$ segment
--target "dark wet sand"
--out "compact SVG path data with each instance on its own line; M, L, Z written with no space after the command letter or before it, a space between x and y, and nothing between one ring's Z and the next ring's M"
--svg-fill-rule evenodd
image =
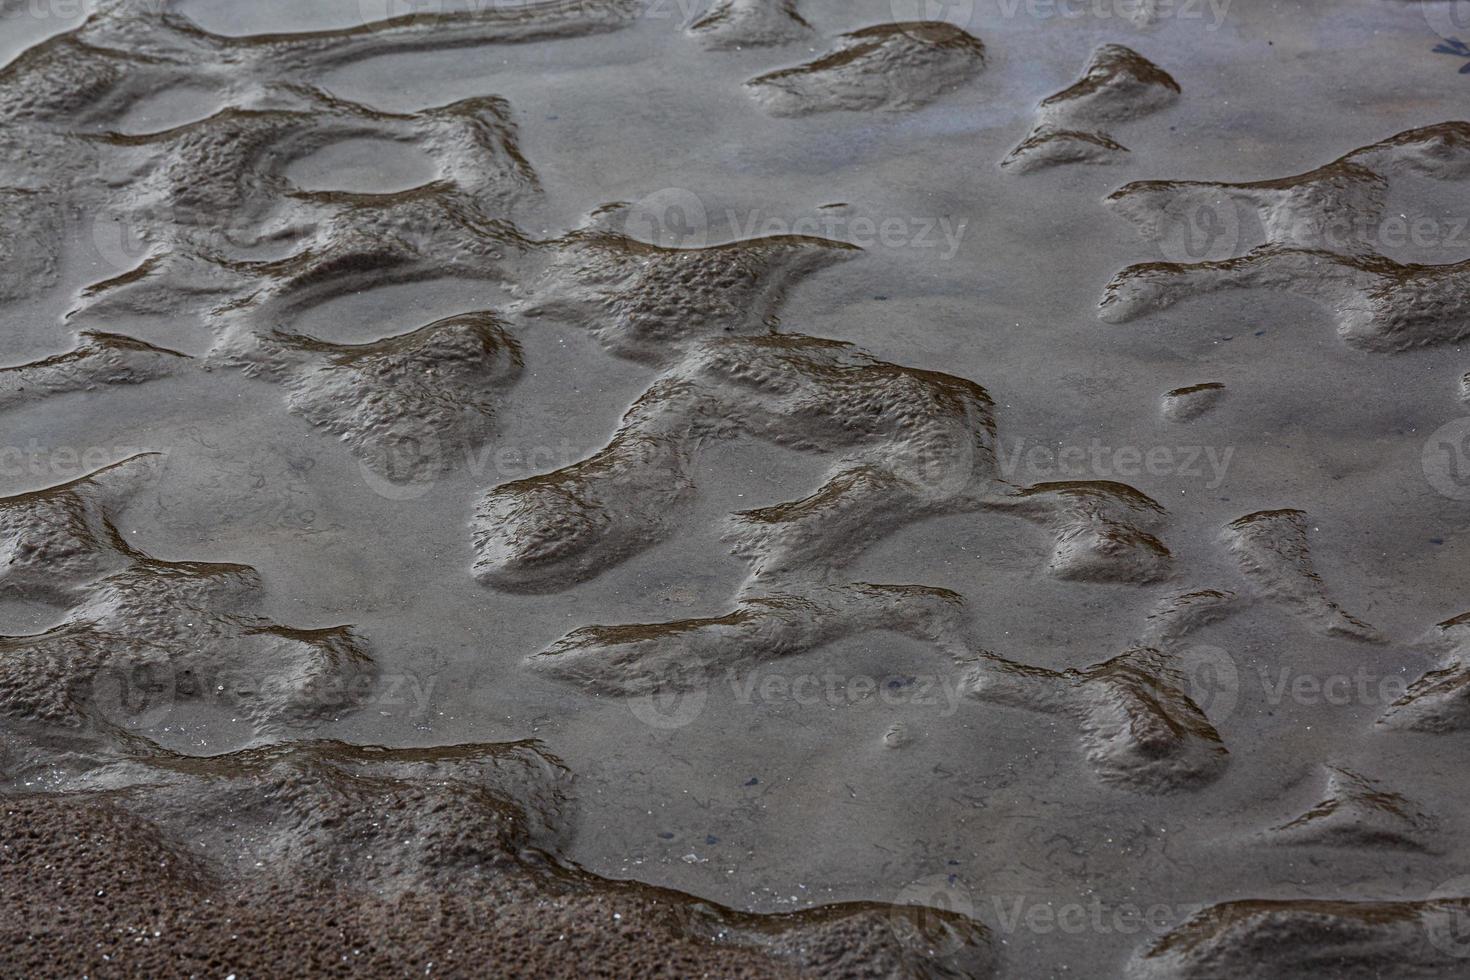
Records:
M0 1L0 789L0 976L552 975L1025 977L1460 977L1470 970L1470 826L1459 764L1470 722L1467 548L1470 291L1470 74L1470 5L1451 0L1231 3L819 0L222 3L211 0Z

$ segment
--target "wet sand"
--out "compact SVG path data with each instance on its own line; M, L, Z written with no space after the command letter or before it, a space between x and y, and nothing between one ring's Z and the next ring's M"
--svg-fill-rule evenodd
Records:
M1469 963L1470 857L1457 762L1470 721L1466 660L1470 233L1467 4L1443 0L1268 3L553 0L477 3L0 0L0 649L0 884L6 916L0 974L22 976L498 975L1460 977Z

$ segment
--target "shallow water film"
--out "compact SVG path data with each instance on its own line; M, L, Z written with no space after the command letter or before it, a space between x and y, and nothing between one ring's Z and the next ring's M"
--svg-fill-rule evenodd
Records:
M1470 370L1470 0L0 0L0 977L537 976L1029 978L1460 978L1470 969Z

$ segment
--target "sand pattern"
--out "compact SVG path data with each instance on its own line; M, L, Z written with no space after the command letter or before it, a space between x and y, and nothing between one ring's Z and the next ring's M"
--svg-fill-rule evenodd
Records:
M874 25L842 36L829 54L803 65L771 72L752 79L745 85L754 99L771 115L793 117L836 111L901 111L920 107L970 80L984 68L985 48L979 39L948 22L915 22Z
M1455 920L1466 913L1465 898L1394 902L1364 902L1317 900L1243 900L1209 907L1153 944L1130 962L1127 975L1132 980L1220 977L1314 977L1326 969L1343 978L1451 976L1462 961L1448 941Z
M1065 383L1078 308L1038 323L997 315L962 323L927 274L853 232L707 234L675 246L643 240L633 226L632 194L618 168L564 211L565 156L589 121L496 75L511 52L576 64L590 87L623 83L586 54L657 19L642 0L437 5L336 28L236 36L205 29L174 0L92 0L84 23L40 39L0 69L0 299L20 310L65 285L65 339L0 369L0 408L19 430L50 411L62 432L80 405L168 399L187 385L259 392L272 427L375 486L444 486L450 514L372 510L368 536L323 531L322 553L342 566L424 561L391 549L410 535L445 576L413 585L479 610L487 649L473 666L473 741L446 745L430 723L372 745L386 665L413 660L376 634L436 633L414 596L355 596L353 623L295 610L317 601L293 560L180 512L179 485L273 502L281 486L197 473L199 431L69 480L9 480L0 502L0 605L41 625L0 637L0 903L0 974L273 976L293 972L404 975L619 975L936 978L1040 975L1051 963L986 901L950 906L941 887L856 902L870 868L740 898L746 909L637 879L667 871L578 861L617 833L608 802L628 766L614 724L585 783L555 754L558 725L769 670L937 671L957 695L948 729L896 711L854 741L898 787L919 750L964 748L923 776L932 798L905 799L915 824L957 803L1001 816L957 825L974 851L913 840L944 883L1041 881L1091 895L1118 885L1121 865L1166 867L1190 912L1154 935L1098 940L1130 978L1458 976L1466 887L1427 892L1413 863L1393 896L1367 871L1341 899L1353 861L1432 862L1455 851L1457 816L1374 753L1441 750L1470 725L1470 618L1441 622L1412 651L1428 668L1391 702L1334 712L1330 737L1301 722L1286 766L1258 736L1307 718L1304 704L1265 705L1252 677L1273 666L1310 675L1331 655L1390 658L1400 611L1374 593L1359 619L1334 597L1354 589L1297 503L1219 487L1181 489L1156 475L1016 476L1005 443L1045 445L1120 387L1130 445L1171 437L1264 450L1240 424L1250 408L1233 363L1150 351L1172 379L1138 392L1106 374ZM1021 206L996 188L1105 179L1079 162L1150 176L1183 114L1169 112L1211 74L1157 32L1166 5L1142 3L1106 26L1171 68L1089 31L1082 77L1034 106L987 104L1029 44L1010 29L900 17L826 35L837 15L806 0L719 0L673 25L674 50L729 83L688 75L641 93L658 114L680 85L735 107L839 184L865 156L961 143L972 156L965 191L1001 227ZM1377 354L1449 346L1470 336L1470 259L1428 265L1393 257L1377 231L1413 187L1455 193L1470 174L1470 124L1452 121L1407 130L1296 176L1256 181L1132 180L1056 233L1088 242L1108 208L1164 253L1116 273L1097 307L1103 321L1128 322L1228 289L1295 294L1320 306L1348 348ZM590 436L581 459L512 479L467 465L534 420L526 392L568 367L547 354L557 342L587 343L617 402L605 417L568 396L555 410ZM710 531L737 572L694 611L620 615L607 589L695 531ZM348 70L461 49L481 57L454 93L393 111L336 94ZM415 153L428 175L405 190L314 190L290 178L291 166L358 140ZM695 525L716 493L708 460L751 445L811 464L811 480ZM814 827L879 812L835 744L803 756L792 743ZM350 341L300 324L317 310L389 287L443 283L450 310L368 313L370 338ZM556 700L547 742L482 731L523 725L480 686L479 668ZM699 141L688 124L714 102L678 103L681 140L740 172L761 160L733 129ZM916 157L883 159L877 186L913 212L935 187ZM147 132L124 120L161 92L208 92L210 108ZM786 716L773 708L719 746L731 774L744 736L780 743ZM1009 356L1041 334L1054 346L1034 378ZM1201 853L1241 871L1193 890ZM887 555L916 541L918 573L883 574ZM909 351L912 319L953 345ZM974 565L940 562L933 541L973 548ZM990 254L965 274L1001 295ZM841 743L836 710L800 721ZM1031 638L1012 637L1017 619L1056 612ZM767 801L753 791L743 816L760 827ZM1238 627L1266 641L1211 647ZM121 527L173 541L145 551ZM920 858L881 854L876 876ZM772 179L772 200L813 193ZM701 161L664 146L671 172ZM150 343L161 322L189 343Z
M1106 163L1130 150L1114 140L1107 128L1151 115L1176 102L1181 88L1172 77L1138 53L1120 45L1106 45L1096 50L1077 83L1042 100L1032 132L1001 161L1001 167L1021 174L1070 163Z
M1290 177L1245 183L1185 181L1143 181L1127 185L1111 194L1106 202L1151 240L1168 241L1180 260L1132 265L1118 273L1106 287L1098 312L1106 322L1123 323L1191 297L1237 288L1284 291L1316 301L1331 310L1340 337L1352 347L1370 352L1395 352L1455 342L1465 337L1467 262L1427 265L1398 262L1382 254L1382 230L1395 177L1456 183L1470 176L1470 123L1453 121L1409 130L1354 151L1318 169ZM1256 226L1260 226L1261 243L1247 249ZM1195 250L1198 261L1181 260Z
M721 0L688 26L687 32L710 50L725 50L780 45L802 40L812 32L811 26L799 13L797 0Z

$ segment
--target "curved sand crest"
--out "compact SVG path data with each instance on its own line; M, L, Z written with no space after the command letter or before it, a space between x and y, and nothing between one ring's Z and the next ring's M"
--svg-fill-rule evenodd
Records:
M1241 598L1233 591L1210 588L1192 588L1166 596L1158 601L1146 617L1141 637L1143 645L1170 651L1196 631L1231 615L1243 605Z
M1379 643L1384 639L1373 627L1346 612L1329 598L1325 584L1316 571L1311 557L1304 512L1293 509L1254 512L1234 521L1227 527L1223 540L1240 565L1242 572L1261 596L1275 601L1294 613L1316 632Z
M131 550L121 540L111 522L111 515L153 479L164 457L149 452L130 457L63 484L0 498L0 594L65 603L75 602L89 583L104 575L125 568L132 560Z
M1112 125L1146 117L1175 103L1181 90L1177 82L1166 72L1130 48L1110 43L1097 48L1077 83L1042 100L1031 133L1001 161L1000 167L1020 173L1029 173L1054 166L1071 163L1104 163L1129 150L1113 139L1107 129Z
M1454 343L1470 334L1470 261L1447 265L1402 264L1382 257L1354 257L1326 251L1265 246L1239 258L1189 264L1148 262L1123 269L1107 286L1098 310L1102 320L1119 324L1189 299L1225 290L1258 288L1284 291L1314 300L1332 311L1338 335L1351 347L1370 352L1389 353Z
M1376 722L1380 727L1417 732L1446 733L1470 728L1470 659L1465 652L1470 640L1470 614L1463 614L1437 625L1418 641L1419 646L1439 656L1439 663L1411 684L1405 694L1388 707Z
M1133 264L1118 273L1106 287L1098 308L1101 319L1118 323L1167 308L1180 301L1228 289L1282 290L1311 299L1330 309L1343 341L1364 351L1389 352L1455 342L1466 336L1470 261L1441 265L1402 264L1378 253L1392 180L1401 174L1456 183L1470 177L1470 123L1454 121L1416 128L1358 149L1319 169L1290 177L1254 182L1147 181L1130 184L1111 194L1106 201L1153 240L1190 239L1197 229L1211 233L1200 260ZM1250 250L1241 212L1262 227L1265 241ZM1175 242L1174 251L1191 251Z
M1439 824L1420 810L1418 804L1349 769L1330 765L1323 767L1326 777L1321 800L1309 809L1290 820L1261 833L1262 841L1277 846L1319 846L1361 849L1384 848L1423 852L1436 850L1434 839Z
M191 359L188 355L119 334L86 331L80 334L80 343L70 351L25 364L0 368L0 409L6 409L62 394L91 391L114 385L135 385L170 376Z
M1218 382L1207 382L1171 390L1161 398L1160 413L1168 421L1177 423L1190 422L1211 412L1225 396L1227 386Z
M1470 910L1470 899L1453 897L1418 901L1380 902L1297 899L1235 901L1208 907L1134 956L1125 972L1129 980L1200 980L1229 977L1244 980L1280 980L1284 978L1317 978L1326 974L1346 980L1454 976L1461 973L1464 960L1455 937L1455 926Z
M949 647L956 655L964 650L964 601L950 590L909 585L875 585L862 583L840 586L811 586L799 592L750 592L739 597L732 612L720 616L662 623L580 627L528 660L528 666L593 692L624 697L703 689L717 677L796 654L848 636L880 629Z
M778 116L800 116L833 111L901 111L920 107L968 81L985 66L983 42L959 28L942 21L877 24L842 36L832 52L809 63L764 74L745 83L748 91L768 113Z
M520 347L491 312L450 317L401 335L354 346L281 333L255 337L252 349L230 352L226 358L251 374L281 384L291 411L334 434L376 472L399 482L416 482L434 478L484 443L492 435L505 392L519 379L523 363Z
M719 0L709 10L688 26L687 33L701 41L706 49L725 50L778 45L800 40L812 33L811 25L798 13L797 0Z
M581 228L539 246L547 261L546 269L523 292L527 295L515 312L524 317L556 321L587 330L614 355L652 364L667 364L687 352L693 344L712 337L771 333L778 309L792 288L810 275L861 253L859 247L820 237L793 235L757 237L700 247L670 248L630 238L620 227L628 212L624 204L609 204L597 210Z
M992 500L989 506L1024 517L1052 531L1055 545L1048 561L1048 571L1061 580L1145 584L1161 580L1169 576L1174 559L1168 548L1151 532L1162 527L1168 512L1156 501L1127 484L1096 480L1041 483Z
M1356 149L1322 167L1292 176L1240 183L1179 180L1149 180L1130 183L1110 194L1104 203L1135 225L1148 240L1160 240L1200 213L1238 206L1254 214L1264 234L1263 244L1300 248L1324 248L1349 254L1372 253L1372 241L1359 235L1377 230L1385 214L1389 189L1395 176L1413 176L1454 183L1470 177L1470 122L1449 121L1408 130Z
M1069 718L1076 724L1082 749L1099 779L1136 792L1162 794L1200 788L1220 778L1228 763L1228 752L1212 723L1186 692L1186 680L1173 669L1171 659L1154 649L1136 648L1085 670L1054 671L992 658L978 662L963 683L970 698Z

